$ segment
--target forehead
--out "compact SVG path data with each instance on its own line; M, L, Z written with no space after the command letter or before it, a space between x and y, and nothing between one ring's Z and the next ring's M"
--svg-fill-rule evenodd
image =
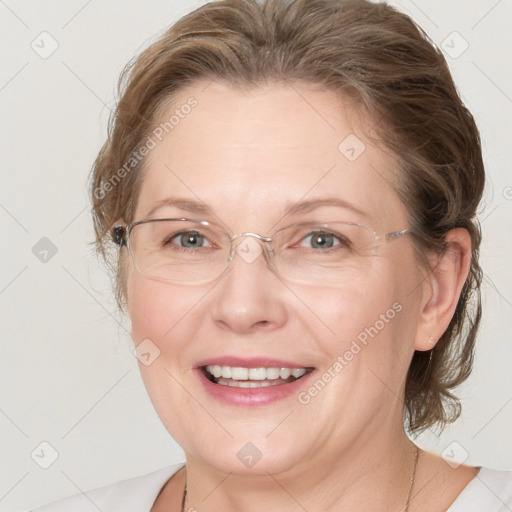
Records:
M396 178L396 165L391 157L368 138L372 123L364 120L355 107L332 92L309 84L274 83L247 90L236 89L223 82L197 82L180 91L162 112L156 124L160 126L159 138L152 134L156 144L147 157L142 177L136 217L144 217L155 205L169 197L180 197L204 203L220 216L245 220L256 214L272 223L271 216L280 217L291 207L302 200L337 198L365 212L378 223L383 222L383 211L387 211L385 219L398 221L405 216L403 208L391 184Z

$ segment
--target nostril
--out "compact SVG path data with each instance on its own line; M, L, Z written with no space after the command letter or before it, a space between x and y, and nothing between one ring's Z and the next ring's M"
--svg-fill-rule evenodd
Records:
M258 321L253 324L253 328L257 328L266 327L271 324L270 323L270 322L266 320L262 320Z

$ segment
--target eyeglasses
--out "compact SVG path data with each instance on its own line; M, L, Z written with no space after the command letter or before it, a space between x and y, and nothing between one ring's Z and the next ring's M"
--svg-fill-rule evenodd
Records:
M370 228L356 223L346 222L309 222L294 224L278 230L269 238L250 232L231 235L218 225L209 222L182 218L139 220L126 226L118 226L113 229L113 238L116 244L127 247L137 271L144 276L155 280L179 284L201 284L214 281L227 271L236 255L248 263L254 262L265 250L266 260L270 268L287 281L304 284L335 285L368 270L383 244L397 239L410 231L405 229L380 236Z

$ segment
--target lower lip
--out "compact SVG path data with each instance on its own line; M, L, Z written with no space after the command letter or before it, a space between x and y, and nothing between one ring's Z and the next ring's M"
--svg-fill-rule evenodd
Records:
M314 370L307 373L302 377L289 383L265 387L251 388L234 387L225 385L220 385L210 381L204 374L202 369L198 368L196 371L199 378L207 393L215 399L228 405L243 406L247 407L262 406L290 397L292 395L297 395L315 371Z

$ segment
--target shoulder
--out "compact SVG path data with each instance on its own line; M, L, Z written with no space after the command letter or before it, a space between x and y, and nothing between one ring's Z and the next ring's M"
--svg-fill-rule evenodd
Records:
M480 512L484 510L487 512L507 512L512 510L512 471L500 471L488 468L482 467L477 474L462 491L447 512Z
M149 510L153 504L159 492L170 477L183 467L184 463L180 463L162 468L151 473L118 482L112 485L75 495L38 508L31 512L83 512L96 512L100 510L107 512L139 512L143 510Z

